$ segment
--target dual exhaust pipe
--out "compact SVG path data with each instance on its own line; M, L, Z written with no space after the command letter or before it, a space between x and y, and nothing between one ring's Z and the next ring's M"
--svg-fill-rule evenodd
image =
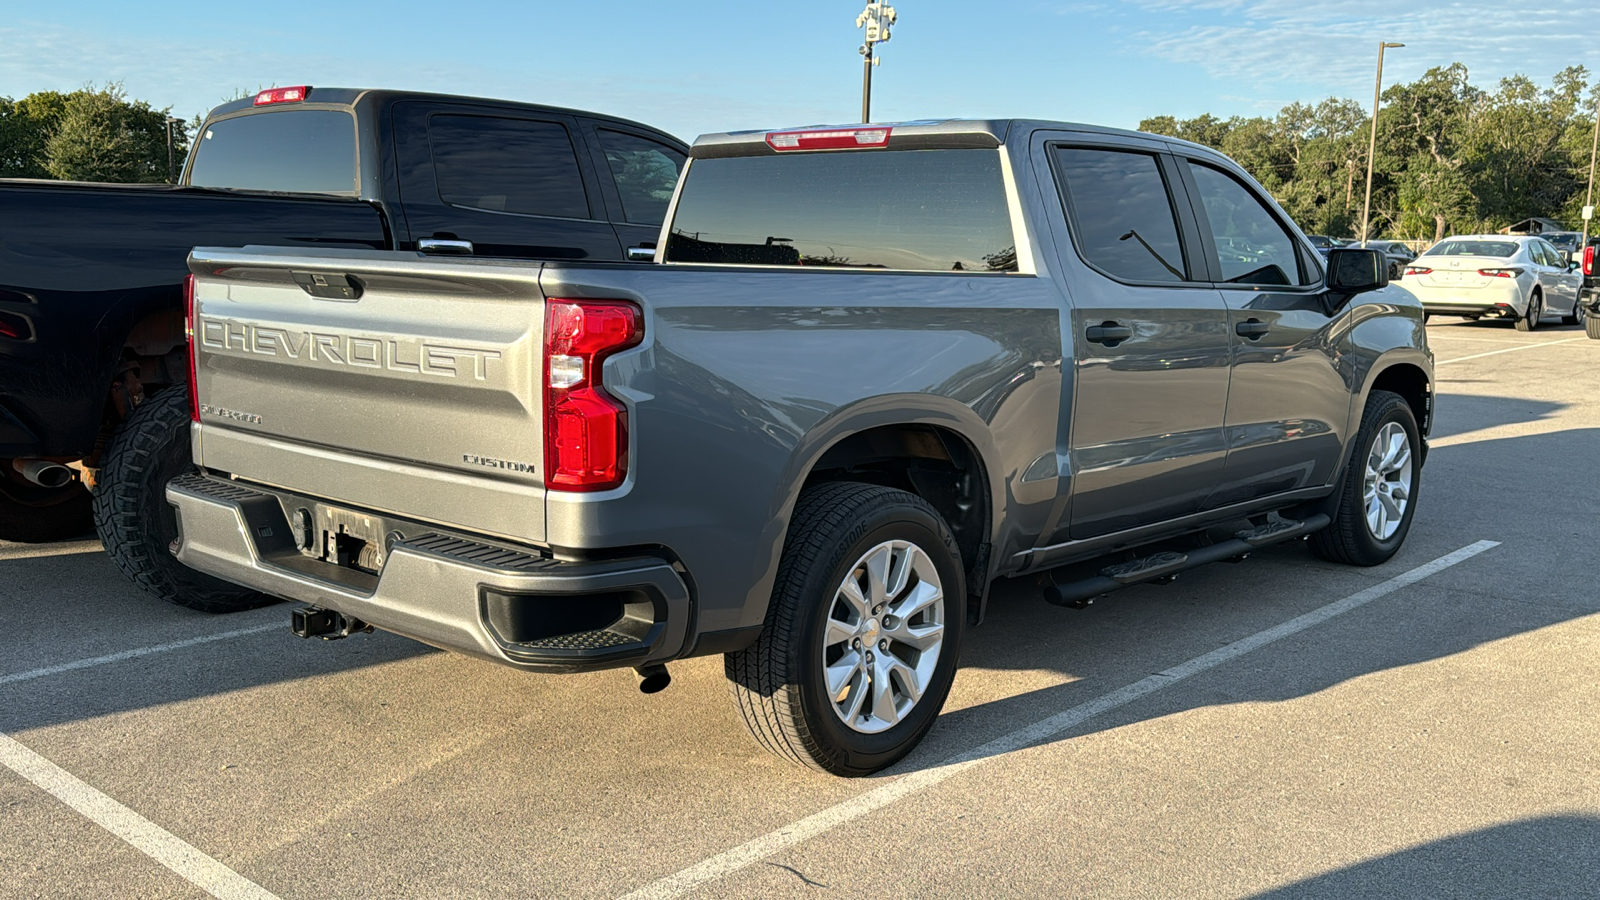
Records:
M60 463L39 459L19 459L12 459L12 468L27 481L40 487L52 489L64 487L73 481L72 469Z

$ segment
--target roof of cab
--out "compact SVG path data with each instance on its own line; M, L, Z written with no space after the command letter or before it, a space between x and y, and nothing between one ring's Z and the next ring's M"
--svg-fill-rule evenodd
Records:
M255 106L256 93L215 107L206 115L209 119L259 108L266 111L302 106L315 107L325 105L353 106L359 101L382 105L402 100L428 100L461 104L479 104L501 108L513 108L529 112L582 117L629 125L667 137L682 144L681 140L658 127L606 113L485 97L387 89L370 89L309 86L305 101L290 101Z
M1047 120L1017 119L967 119L949 118L880 123L815 125L706 134L694 140L690 155L698 159L777 153L766 142L766 135L781 132L843 130L867 128L890 128L888 149L914 149L993 148L1002 146L1011 134L1028 134L1036 130L1074 131L1093 134L1138 137L1163 141L1212 156L1219 155L1214 149L1182 139L1111 127Z

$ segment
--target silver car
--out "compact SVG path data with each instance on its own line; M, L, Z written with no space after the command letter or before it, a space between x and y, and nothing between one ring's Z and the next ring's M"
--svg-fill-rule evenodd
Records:
M1586 312L1577 302L1583 276L1571 272L1567 258L1547 241L1537 236L1478 235L1447 238L1429 249L1406 268L1405 285L1422 303L1426 314L1459 315L1472 320L1487 318L1511 319L1519 331L1532 331L1548 316L1559 314L1564 324L1580 324Z

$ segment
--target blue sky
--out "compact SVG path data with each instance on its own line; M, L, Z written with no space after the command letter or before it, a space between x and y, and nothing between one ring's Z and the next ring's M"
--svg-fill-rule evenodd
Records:
M645 121L688 138L702 132L857 120L860 105L859 0L804 0L784 3L734 2L413 2L229 3L27 2L0 0L0 96L122 80L130 95L189 117L242 90L281 84L406 88L493 96L605 111ZM1571 63L1600 71L1600 16L1592 0L1400 0L1125 0L1121 2L967 2L905 0L895 3L900 19L874 78L875 121L951 116L1027 116L1131 127L1150 114L1271 114L1287 102L1339 95L1369 103L1378 37L1409 45L1387 56L1385 82L1413 79L1431 66L1462 60L1482 87L1517 71L1542 81Z

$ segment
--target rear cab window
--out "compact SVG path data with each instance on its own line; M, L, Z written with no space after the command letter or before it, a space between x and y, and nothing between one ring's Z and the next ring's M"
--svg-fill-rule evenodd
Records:
M659 142L614 130L601 128L597 130L602 149L620 197L625 221L632 224L659 226L664 219L680 172L686 158L684 154Z
M187 182L194 187L297 193L313 193L354 196L359 189L355 114L345 109L297 108L249 113L209 122L198 139Z
M664 256L666 262L995 273L1016 272L1019 264L998 149L898 149L791 153L697 159L687 169Z

